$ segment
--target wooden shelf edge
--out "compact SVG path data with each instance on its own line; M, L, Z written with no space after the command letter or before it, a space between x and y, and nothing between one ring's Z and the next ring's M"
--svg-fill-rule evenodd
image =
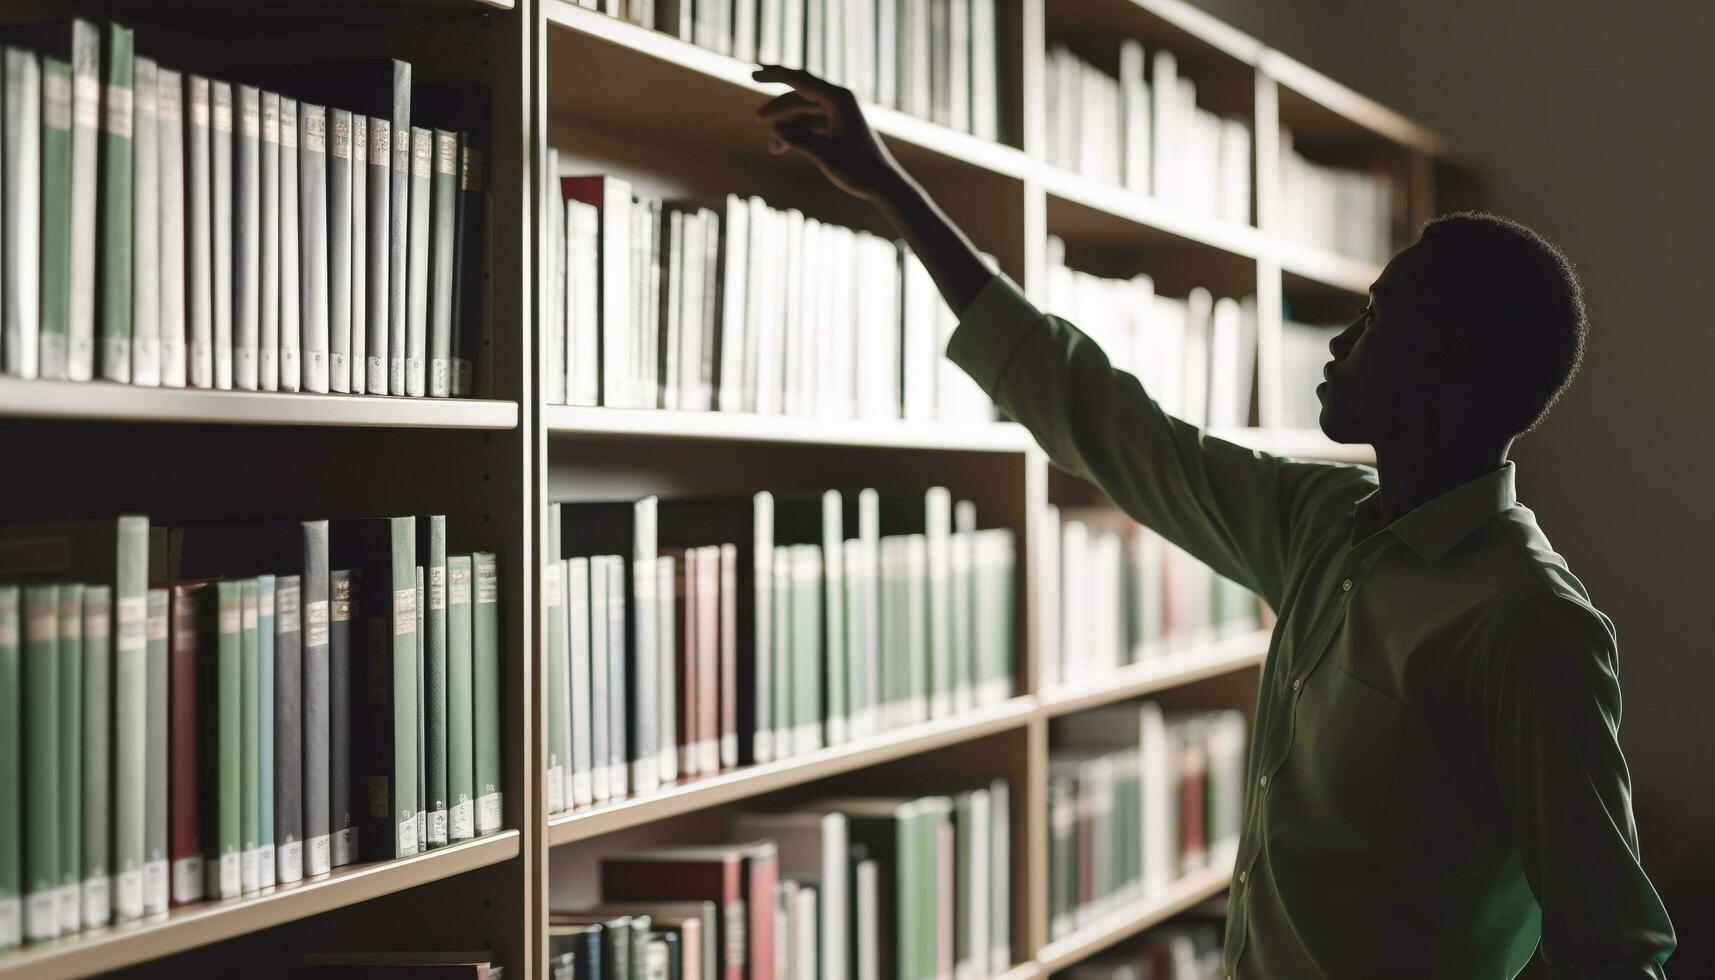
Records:
M517 428L520 413L517 402L466 398L413 398L384 396L240 391L139 386L102 381L76 382L0 378L0 419L45 419L99 421L119 423L174 423L208 425L340 427L381 427L503 430Z
M376 862L341 868L324 878L281 887L241 898L180 906L157 918L84 932L51 942L28 945L0 955L0 977L29 977L33 980L88 975L118 969L333 910L515 858L522 848L519 831L511 830L394 861Z
M1230 884L1231 868L1223 867L1205 869L1179 879L1158 894L1136 901L1129 907L1109 914L1061 939L1050 942L1040 950L1035 962L1044 973L1062 969L1131 937L1226 889Z
M1022 727L1036 714L1036 700L1029 696L1021 696L952 717L913 725L894 731L776 762L739 768L719 775L678 785L652 794L549 818L548 846L563 845L829 777Z
M1169 204L1143 192L1097 179L1041 161L1033 172L1047 194L1120 220L1253 260L1263 252L1268 242L1255 227Z
M1257 630L1182 651L1167 653L1119 668L1100 678L1057 687L1039 696L1042 713L1048 717L1064 715L1191 683L1202 679L1251 667L1261 663L1266 656L1271 636L1270 630Z
M543 423L550 434L612 436L953 451L1024 452L1036 444L1028 432L1015 423L1003 422L971 424L890 420L831 419L715 412L546 406L542 410Z
M1438 156L1448 153L1448 144L1440 135L1275 49L1266 49L1261 52L1258 64L1261 71L1281 85L1307 98L1333 113L1384 138L1422 152Z
M1349 292L1359 297L1367 296L1372 285L1383 271L1383 265L1366 260L1354 258L1289 239L1271 238L1274 255L1283 272L1309 280L1325 286Z

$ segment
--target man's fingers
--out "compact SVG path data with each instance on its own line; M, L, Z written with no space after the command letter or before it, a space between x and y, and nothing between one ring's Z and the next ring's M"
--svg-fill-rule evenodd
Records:
M839 91L838 87L827 81L806 71L777 65L765 65L753 72L753 81L787 84L799 93L826 106L833 106Z
M773 137L770 148L771 152L778 154L790 150L797 150L819 160L827 156L832 147L832 142L826 137L815 132L798 122L786 121L771 124L770 129ZM786 149L776 150L774 145L781 145Z
M761 121L767 122L804 115L826 113L825 106L794 91L775 97L757 109L756 114Z

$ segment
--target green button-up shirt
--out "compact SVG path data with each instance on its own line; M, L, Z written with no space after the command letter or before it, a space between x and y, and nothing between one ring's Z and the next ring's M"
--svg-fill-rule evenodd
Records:
M1013 418L1027 427L1058 466L1092 481L1132 516L1263 598L1279 614L1262 675L1224 953L1225 972L1234 978L1420 978L1506 980L1522 969L1538 943L1557 978L1659 978L1676 940L1665 910L1639 864L1627 769L1617 741L1620 707L1614 630L1515 495L1512 463L1450 491L1383 526L1373 468L1283 459L1214 438L1163 412L1132 375L1113 369L1098 346L1064 320L1042 314L1004 277L995 278L965 312L947 352Z

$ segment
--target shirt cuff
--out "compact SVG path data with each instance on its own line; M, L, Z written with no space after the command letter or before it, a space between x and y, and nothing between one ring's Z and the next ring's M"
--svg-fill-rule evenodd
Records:
M961 315L959 324L948 342L947 356L976 381L981 388L992 398L1013 358L1025 339L1041 320L1042 314L1022 293L1016 284L1003 273L997 273L984 287Z

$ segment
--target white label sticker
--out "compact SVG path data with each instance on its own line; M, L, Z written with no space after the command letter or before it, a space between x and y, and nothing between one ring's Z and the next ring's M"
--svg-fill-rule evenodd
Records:
M241 856L237 851L220 855L217 871L219 888L217 897L229 897L240 893L242 884Z
M587 771L574 771L572 781L573 804L586 803L592 801L592 781L591 774Z
M144 887L143 872L141 868L122 872L116 876L116 890L117 912L120 919L127 920L142 917L144 910Z
M53 938L58 935L58 889L37 892L26 896L25 922L28 938L32 941L42 941Z
M448 843L448 813L445 809L428 812L428 841L431 846L443 846Z
M414 854L417 850L417 822L414 816L400 822L398 826L398 852L402 855Z
M270 843L265 843L258 848L258 875L260 887L266 889L274 886L277 880L276 876L277 868L276 863L275 846Z
M309 839L304 859L304 873L309 876L317 876L329 873L332 867L331 850L331 839L329 835L319 835Z
M246 893L256 891L260 886L258 852L254 849L247 849L241 852L241 870L240 874L241 888Z
M173 900L182 904L201 900L204 893L204 878L203 861L199 855L175 860L172 866L172 878Z
M99 120L99 110L101 86L97 78L92 75L76 74L73 81L73 103L74 125L91 129L97 128Z
M473 804L468 800L463 800L454 804L450 812L450 839L454 841L467 840L475 835Z
M304 620L303 645L308 648L327 646L329 642L328 624L329 620L329 601L319 600L304 604L303 609Z
M304 874L303 855L303 846L301 841L293 840L278 846L276 857L276 873L278 881L282 883L289 883L301 880Z
M164 859L146 863L144 870L144 915L155 915L166 911L170 904L169 877L169 865Z
M225 633L238 633L241 628L241 609L236 603L219 611L219 631Z
M332 865L337 866L343 866L352 863L356 858L357 853L358 833L355 827L343 828L332 835Z
M478 799L477 828L477 834L485 834L501 830L502 810L501 794L497 793L488 793Z
M116 603L117 625L116 652L134 652L144 650L146 645L147 609L147 600L143 595L119 598Z
M297 632L300 628L300 586L293 585L276 589L276 632Z
M82 896L80 886L76 884L61 886L58 890L59 903L58 924L62 935L80 930Z
M168 638L169 615L165 606L156 614L148 616L146 621L145 634L146 640L150 642L165 642Z
M109 133L120 138L128 139L132 137L133 123L133 93L131 88L127 86L106 85L105 116L106 128Z
M438 610L446 608L446 567L438 565L429 568L429 609Z
M416 588L412 587L394 590L393 611L393 632L395 636L414 634L416 630Z
M558 813L564 809L564 795L563 788L564 784L562 768L558 766L549 766L546 773L547 785L548 808L551 813Z
M8 948L18 945L22 940L21 928L22 922L22 903L17 896L0 899L0 948Z

